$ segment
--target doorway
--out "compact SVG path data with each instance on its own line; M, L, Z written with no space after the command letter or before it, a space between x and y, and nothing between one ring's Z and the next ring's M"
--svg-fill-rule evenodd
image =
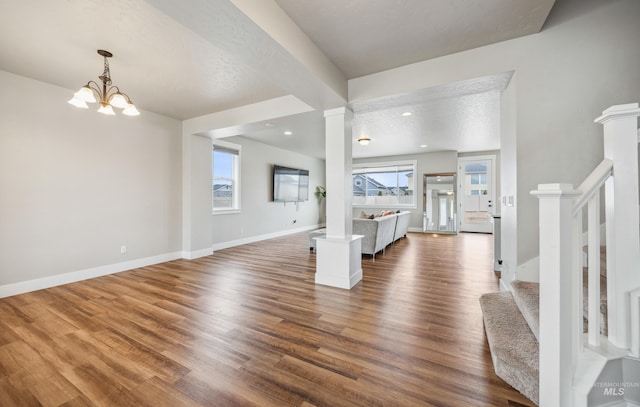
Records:
M493 227L491 218L494 213L495 191L495 155L488 155L486 156L458 157L458 182L459 210L458 214L459 228L460 232L469 232L492 233Z
M423 174L423 232L448 233L457 233L456 187L456 173L444 173L440 174Z

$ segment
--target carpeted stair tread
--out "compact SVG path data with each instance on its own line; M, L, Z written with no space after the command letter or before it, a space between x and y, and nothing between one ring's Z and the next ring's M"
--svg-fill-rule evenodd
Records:
M518 307L529 327L537 340L539 340L539 283L520 281L517 280L512 282L513 296Z
M524 395L537 404L539 389L538 379L539 375L539 351L538 342L518 308L511 292L496 292L482 295L480 299L486 334L490 349L496 374Z
M514 299L535 337L539 340L539 283L527 282L517 280L512 282L513 293ZM607 307L607 289L606 276L601 274L600 279L600 315L601 333L606 336L608 332ZM587 268L584 268L583 279L583 298L584 332L587 332L588 302L588 277Z

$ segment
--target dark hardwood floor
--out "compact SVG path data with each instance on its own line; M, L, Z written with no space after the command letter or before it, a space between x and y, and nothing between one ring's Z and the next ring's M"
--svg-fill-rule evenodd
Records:
M495 375L484 333L478 298L483 293L499 289L492 267L492 236L477 234L446 235L436 236L411 233L373 260L363 256L364 280L350 291L314 285L315 254L309 252L305 233L215 252L213 256L192 261L180 260L17 296L0 299L0 406L304 406L485 406L534 405Z

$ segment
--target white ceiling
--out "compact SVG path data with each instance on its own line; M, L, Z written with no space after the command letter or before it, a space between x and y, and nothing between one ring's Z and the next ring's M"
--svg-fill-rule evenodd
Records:
M285 0L275 0L280 6L315 43L345 74L350 79L393 68L483 46L539 32L542 27L555 0L488 0L476 1L454 0L320 0L315 1Z
M404 94L356 103L350 105L354 112L353 129L353 156L357 158L408 154L451 150L463 152L495 150L500 148L499 125L500 92L507 87L513 72L506 72L490 76ZM285 147L307 155L324 158L324 121L323 112L313 111L287 117L220 129L208 133L214 137L240 136L268 144ZM362 136L370 137L371 143L364 147L355 141ZM412 116L401 116L406 112L410 112Z
M224 129L211 129L218 135L239 135L317 157L324 157L324 128L322 110L346 97L346 79L529 34L540 30L555 0L485 0L478 2L463 0L269 0L192 0L185 2L170 0L74 0L56 1L34 0L0 0L0 24L3 34L0 38L0 69L69 89L69 94L102 73L102 58L96 54L96 49L107 49L115 55L110 61L113 82L129 95L141 110L184 119L222 111L291 94L317 110L309 113L270 120L271 127L264 122L243 124ZM350 106L354 111L354 138L366 133L373 140L367 149L354 145L354 156L389 155L423 151L417 146L428 143L430 151L447 149L469 151L499 148L496 110L499 105L499 93L508 83L511 73L499 73L490 77L376 100L362 101ZM310 47L303 40L318 46L314 61L326 71L339 73L322 76L316 66L304 65ZM279 38L267 27L271 20L272 26L292 25L297 31L287 31ZM306 46L303 53L295 54L293 46L284 42L296 40L295 46ZM406 119L398 114L409 110L414 114ZM287 128L294 132L290 137L283 134Z

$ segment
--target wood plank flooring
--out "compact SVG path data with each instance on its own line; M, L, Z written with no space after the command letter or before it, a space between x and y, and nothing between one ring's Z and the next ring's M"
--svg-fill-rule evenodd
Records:
M180 260L0 300L0 406L301 406L530 406L534 405L494 374L484 331L478 299L482 293L499 289L492 268L492 235L436 236L411 233L374 259L363 257L364 280L350 291L314 285L315 254L309 252L304 233L215 252L213 256L192 261Z

